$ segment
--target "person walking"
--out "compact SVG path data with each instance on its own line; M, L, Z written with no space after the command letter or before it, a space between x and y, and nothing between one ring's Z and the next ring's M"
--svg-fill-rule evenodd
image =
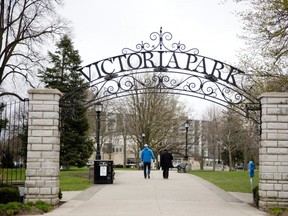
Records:
M143 162L144 178L146 179L148 174L148 178L150 178L151 162L151 160L155 161L155 157L153 152L150 148L149 149L147 143L146 145L145 143L144 148L141 152L141 159Z
M160 167L162 168L163 172L163 177L164 179L168 179L169 175L169 169L173 167L172 163L173 157L171 153L166 149L163 150L165 151L161 154L160 159Z

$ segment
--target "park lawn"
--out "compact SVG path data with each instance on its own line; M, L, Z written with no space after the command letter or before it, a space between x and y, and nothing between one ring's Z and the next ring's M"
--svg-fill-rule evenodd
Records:
M24 181L25 179L25 169L23 168L0 168L0 178L4 180L5 182L7 179L8 183L10 181Z
M71 169L65 170L61 170L60 173L60 187L61 191L81 191L86 189L92 186L93 184L93 182L89 182L89 168L87 167L80 168L74 167L69 168ZM117 168L113 170L120 170L131 171L138 170L135 168Z
M247 171L208 171L196 170L194 171L189 171L189 174L192 174L200 177L208 181L221 188L227 192L238 192L249 193L251 192L251 188L249 174ZM254 187L259 185L258 184L259 180L258 171L255 171L254 182Z
M86 167L82 168L78 168L72 167L71 169L67 170L61 170L60 173L60 187L61 191L81 191L86 189L93 185L93 183L91 182L89 182L89 168Z
M90 187L93 183L88 181L89 177L89 169L88 167L80 168L75 167L71 167L71 169L67 170L61 170L60 173L60 187L61 191L81 191L86 189ZM0 178L3 178L4 182L7 180L8 182L13 181L13 182L18 181L25 181L25 169L23 168L12 168L6 169L6 168L0 170Z

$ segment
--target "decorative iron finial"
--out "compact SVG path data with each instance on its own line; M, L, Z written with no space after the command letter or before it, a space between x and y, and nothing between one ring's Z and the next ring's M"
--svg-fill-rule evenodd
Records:
M162 27L160 27L160 33L159 38L160 50L162 50L163 40Z
M185 44L179 42L177 43L172 41L173 35L169 32L164 32L162 31L162 27L160 27L160 31L158 32L152 32L150 35L150 40L152 41L151 43L143 41L141 41L141 43L136 44L136 49L126 48L122 49L122 53L124 54L142 52L149 52L159 50L161 50L173 52L188 53L192 53L197 55L199 52L198 48L187 49Z

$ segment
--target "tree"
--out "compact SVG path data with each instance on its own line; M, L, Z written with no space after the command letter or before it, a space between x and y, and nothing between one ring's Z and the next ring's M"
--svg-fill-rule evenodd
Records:
M245 135L243 138L243 144L242 148L243 154L243 164L246 165L247 165L250 160L254 161L256 163L258 162L259 154L259 144L260 140L259 131L259 125L249 119L246 119L248 120L244 122L244 131ZM244 166L245 171L247 167L248 166Z
M226 160L229 164L229 169L232 170L232 169L235 164L235 162L238 162L243 160L243 152L242 150L243 142L245 135L243 127L243 122L240 115L230 109L229 109L223 113L222 125L221 126L220 132L222 147L223 149L222 158L225 162L225 154L226 156Z
M17 1L5 0L1 0L0 5L0 83L2 90L6 84L7 89L0 92L0 96L7 95L12 95L19 97L16 91L19 90L23 91L23 84L26 80L31 86L35 76L35 68L40 67L43 65L44 58L41 58L42 45L46 45L46 42L57 35L62 33L67 29L67 25L56 13L55 7L60 4L62 0L53 0L49 1L45 0L23 0ZM17 79L21 84L21 85L17 83ZM12 89L10 85L14 85Z
M287 14L288 10L288 0L233 0L236 2L247 3L245 10L240 12L239 14L242 19L244 32L241 37L245 40L247 47L242 52L240 56L240 66L248 73L250 73L257 85L259 94L268 91L287 91L288 87L287 68L288 64L286 59L288 55L288 25L287 27L288 18Z
M3 128L4 130L8 122L8 119L4 118L6 119L0 119L0 132L2 132ZM4 103L0 103L0 112L1 116L3 111L4 111L5 105Z
M200 169L203 169L204 167L204 154L205 142L203 142L203 138L205 138L201 135L203 135L203 121L197 120L192 120L194 121L190 121L190 125L189 129L192 133L191 132L192 137L190 137L190 140L192 140L192 142L190 146L188 144L188 154L190 151L190 149L192 149L193 155L195 160L199 161L200 165ZM189 141L188 142L189 144Z
M205 131L205 135L207 142L207 144L209 155L212 155L213 161L213 169L215 172L216 166L216 160L217 158L219 164L220 162L220 121L221 115L220 111L222 110L216 108L215 106L212 106L207 109L207 114L205 115L207 119L208 123ZM217 157L218 155L218 159Z
M4 168L9 168L13 167L13 156L11 152L7 146L5 145L7 145L5 140L4 139L2 144L1 142L1 150L0 155L1 167ZM8 123L8 119L4 118L5 119L0 119L0 133L5 130L5 128ZM5 105L4 103L0 103L0 114L2 117L2 112L4 111Z
M270 58L275 63L285 61L288 55L288 36L287 34L288 28L287 24L288 20L287 14L288 10L288 0L238 0L238 2L248 2L249 6L246 10L241 12L240 15L244 23L244 29L248 34L242 37L255 49L260 53L262 57Z
M137 145L138 150L143 148L142 134L145 133L145 141L154 152L156 157L166 148L174 152L179 152L179 145L177 146L178 140L176 138L179 133L179 127L181 127L184 122L183 117L181 120L181 116L184 116L183 108L175 97L168 94L168 91L157 89L149 89L149 88L128 97L126 103L127 109L126 122L129 122L130 127L128 132Z
M70 38L65 35L56 45L57 49L55 54L48 52L49 57L53 66L39 73L41 79L46 85L46 87L52 88L56 88L65 94L62 98L60 103L61 107L60 122L61 120L61 132L60 143L61 147L60 152L60 164L68 167L72 165L80 167L86 165L88 159L91 155L93 150L93 141L88 137L87 132L89 128L88 120L86 114L87 109L84 105L84 100L87 94L86 90L88 86L76 71L77 66L82 62L77 50L74 50L73 44Z
M125 101L121 100L118 100L117 103L114 104L114 111L116 114L116 129L114 133L118 136L121 136L123 140L123 163L124 167L127 167L127 142L129 138L131 136L129 133L129 122L125 121L130 118L126 116L129 115L129 114L127 110L130 107L125 106Z

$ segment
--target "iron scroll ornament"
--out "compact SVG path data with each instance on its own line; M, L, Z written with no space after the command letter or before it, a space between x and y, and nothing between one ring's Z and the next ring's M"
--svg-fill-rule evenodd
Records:
M136 50L135 50L128 48L124 48L122 51L123 54L133 53L142 52L149 52L158 50L164 50L172 52L177 52L194 53L195 55L199 54L199 50L197 48L193 48L188 50L186 50L186 45L179 42L177 43L174 42L170 44L170 48L165 42L164 44L165 40L167 42L171 41L173 37L171 33L169 32L162 32L162 28L161 26L159 34L158 32L152 32L150 35L150 40L157 43L151 44L146 42L140 41L142 42L136 45Z
M251 104L258 109L253 109L253 112L257 112L260 108L260 103L253 93L253 82L251 82L251 77L235 67L214 59L200 55L198 48L186 49L185 44L172 42L173 37L170 32L162 32L162 27L159 33L153 31L150 36L151 43L143 42L137 44L136 49L124 48L121 55L108 58L95 62L80 68L78 70L88 81L92 90L95 94L95 98L87 102L87 106L92 105L96 99L99 101L105 101L134 94L157 93L177 94L181 95L190 96L207 100L225 107L231 108L244 116L252 109L247 109L247 104ZM255 114L250 114L250 116L255 122L260 123L259 115Z

